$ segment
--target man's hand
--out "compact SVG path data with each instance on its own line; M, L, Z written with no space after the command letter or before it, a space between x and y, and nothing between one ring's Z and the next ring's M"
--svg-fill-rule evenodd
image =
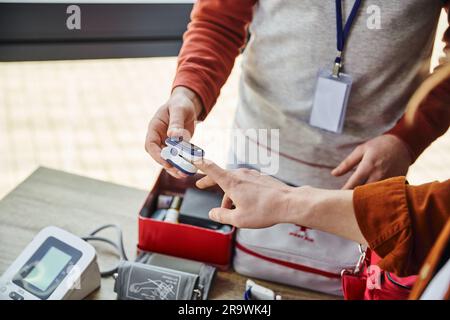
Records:
M412 162L410 154L405 144L400 139L393 135L386 134L375 138L355 148L353 152L332 171L332 175L337 176L342 176L357 166L356 170L344 185L342 189L353 189L358 186L368 183L379 181L390 177L406 175L408 168Z
M212 209L209 214L211 219L224 224L229 224L241 228L265 228L281 223L297 224L335 234L357 242L367 244L358 226L353 207L353 191L341 190L322 190L305 186L293 188L269 176L263 175L254 170L244 169L229 171L222 169L212 162L207 160L202 160L194 163L198 168L204 172L207 176L197 181L197 187L202 189L218 184L225 193L221 207Z
M165 144L164 142L167 137L177 137L182 136L184 140L189 141L194 132L195 126L195 122L202 110L202 106L200 100L194 92L187 88L183 87L176 87L173 91L167 103L160 107L148 125L148 130L146 138L145 148L152 158L164 167L167 172L176 178L186 177L186 175L169 164L165 160L161 158L160 153Z
M208 160L202 160L195 162L196 166L208 176L197 181L196 186L202 189L218 184L225 192L221 207L212 209L209 214L212 220L225 224L230 224L240 228L263 228L272 226L278 223L286 222L288 207L287 195L293 188L271 177L263 175L256 170L242 169L230 171L225 170Z

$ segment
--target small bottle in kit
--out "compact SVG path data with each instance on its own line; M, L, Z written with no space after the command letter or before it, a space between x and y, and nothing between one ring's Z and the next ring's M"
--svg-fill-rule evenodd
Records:
M179 196L174 196L171 204L168 210L164 219L165 222L178 223L179 213L180 208L181 206L182 198Z

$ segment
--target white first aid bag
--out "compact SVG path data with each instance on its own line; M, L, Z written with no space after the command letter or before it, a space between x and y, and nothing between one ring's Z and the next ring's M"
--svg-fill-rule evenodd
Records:
M341 270L354 268L360 256L359 247L357 243L323 232L291 224L280 224L269 228L261 229L239 229L236 238L236 249L233 264L235 271L243 275L327 293L342 296L341 283Z

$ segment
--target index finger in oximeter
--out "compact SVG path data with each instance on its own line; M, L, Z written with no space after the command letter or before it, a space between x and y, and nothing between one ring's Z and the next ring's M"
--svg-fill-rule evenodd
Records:
M56 227L47 227L38 233L13 263L0 278L0 300L50 300L73 299L82 299L100 286L100 273L97 263L95 249L89 244L73 234Z
M167 147L163 148L161 152L161 156L162 158L185 174L192 175L196 173L198 169L191 163L195 161L203 159L204 151L200 148L188 142L182 140L182 138L168 138L165 142Z

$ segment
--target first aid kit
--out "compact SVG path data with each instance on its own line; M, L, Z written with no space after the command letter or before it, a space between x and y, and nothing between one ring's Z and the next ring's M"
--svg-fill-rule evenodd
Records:
M236 235L235 253L233 261L233 266L236 272L246 276L257 278L318 291L334 295L342 296L341 283L341 271L345 269L353 269L359 258L358 244L327 233L292 224L280 224L269 228L261 229L239 229Z
M222 191L218 186L207 190L200 190L195 186L195 182L205 176L200 174L192 175L182 179L176 179L163 170L150 192L139 213L138 220L139 227L138 248L139 252L150 252L164 254L211 264L223 270L228 268L231 264L232 258L233 241L235 228L215 222L208 218L208 213L212 208L220 206L223 195ZM167 221L165 217L169 214L170 208L157 207L162 204L161 197L167 199L168 195L180 199L180 205L176 210L177 219L173 219L173 214Z

